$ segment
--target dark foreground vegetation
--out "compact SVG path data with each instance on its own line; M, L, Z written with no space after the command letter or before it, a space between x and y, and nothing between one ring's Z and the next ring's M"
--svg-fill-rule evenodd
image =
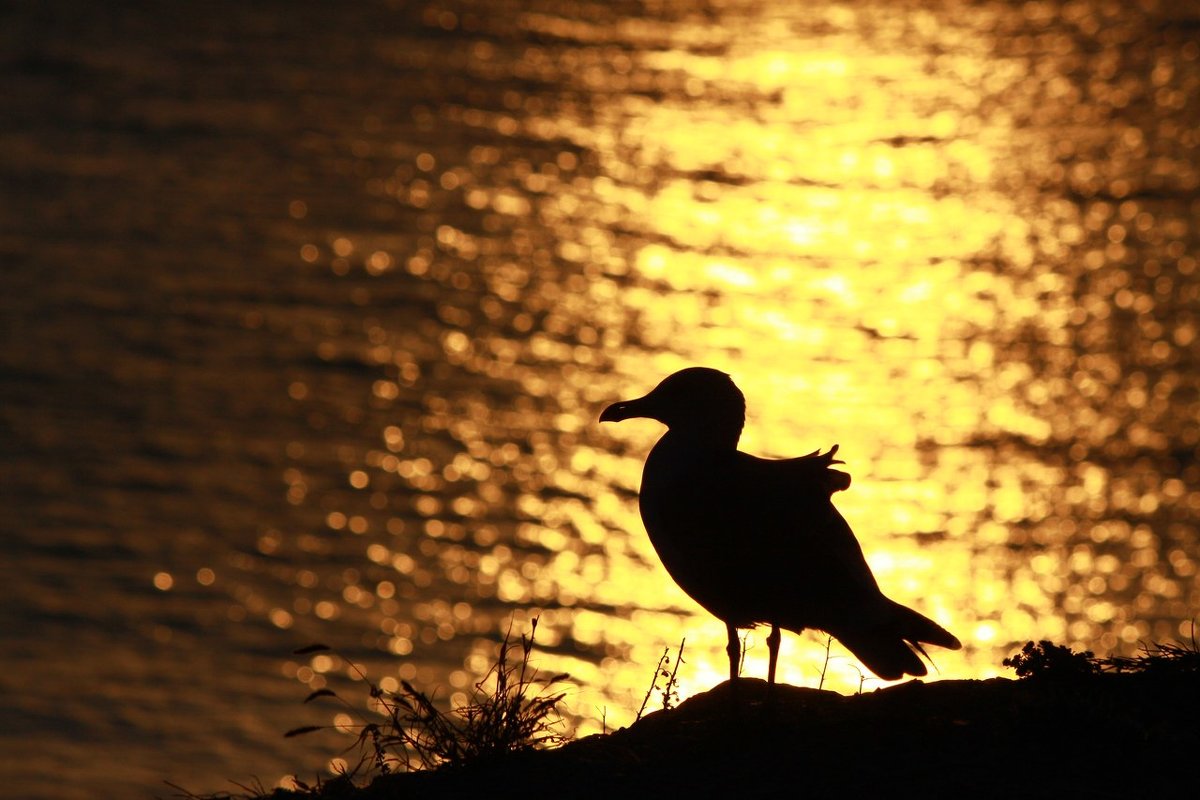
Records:
M726 682L675 707L648 714L629 727L547 749L506 745L436 769L398 772L375 765L374 774L332 779L298 791L275 790L258 796L272 800L487 797L568 798L846 797L1001 798L1193 796L1200 787L1200 654L1194 644L1153 646L1135 658L1099 658L1045 642L1031 643L1004 663L1015 669L1019 679L915 681L856 696L778 685L768 698L766 683L753 679ZM510 663L509 708L521 711L511 692L529 676ZM371 731L361 740L367 764L371 761ZM432 713L416 702L415 715Z

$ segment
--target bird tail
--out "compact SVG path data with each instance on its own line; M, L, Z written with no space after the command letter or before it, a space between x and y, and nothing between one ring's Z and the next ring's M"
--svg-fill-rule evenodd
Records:
M855 656L876 675L885 680L896 680L906 675L921 676L927 675L927 668L920 656L929 657L921 644L931 644L955 650L961 648L961 643L955 636L932 620L911 609L885 598L887 614L885 620L872 626L860 626L848 631L833 632L834 636Z

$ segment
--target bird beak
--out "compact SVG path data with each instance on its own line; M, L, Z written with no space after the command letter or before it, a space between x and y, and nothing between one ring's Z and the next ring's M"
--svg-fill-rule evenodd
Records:
M617 422L631 418L646 417L655 418L649 407L647 396L638 399L616 402L604 409L599 418L599 422Z

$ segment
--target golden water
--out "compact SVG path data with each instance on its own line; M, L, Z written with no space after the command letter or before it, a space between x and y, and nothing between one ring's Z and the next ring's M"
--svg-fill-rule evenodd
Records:
M1018 642L1045 637L1102 651L1128 651L1143 639L1186 636L1196 604L1196 307L1195 192L1197 49L1161 18L1090 3L887 8L868 3L821 8L732 3L712 19L628 20L622 25L530 13L517 24L552 41L507 57L486 41L471 45L463 70L480 78L536 76L550 85L505 93L502 112L449 104L433 118L549 144L543 159L510 164L485 147L463 165L423 152L424 181L459 191L482 215L482 234L440 224L433 252L398 266L416 274L478 268L497 297L526 306L513 327L539 317L542 330L523 342L492 332L450 333L443 342L447 358L473 372L517 375L528 395L551 398L561 411L550 420L517 410L514 426L544 427L518 460L518 541L545 549L537 556L502 545L478 562L486 581L466 592L542 610L543 632L605 658L548 657L546 668L574 673L581 685L568 706L593 723L603 707L609 725L626 722L662 648L688 635L683 695L715 684L725 672L721 628L670 584L641 531L634 500L642 459L660 430L652 421L595 431L595 414L607 401L642 394L673 369L699 363L729 371L750 400L745 450L784 457L839 442L856 484L836 501L856 529L883 588L959 632L965 651L933 654L942 677L988 677ZM823 671L823 640L812 636L785 641L783 680L815 684ZM469 433L459 439L472 457L451 469L468 476L509 447ZM825 685L859 688L862 670L835 646ZM537 284L528 261L567 275ZM461 407L448 405L438 425L461 425ZM759 645L752 648L747 672L763 672ZM485 647L468 662L467 674L485 666ZM533 365L560 362L561 375ZM499 245L489 232L512 232Z
M954 630L965 649L931 652L940 678L1001 675L1000 660L1029 638L1129 654L1141 641L1186 638L1197 607L1200 278L1197 268L1200 52L1195 8L1164 2L730 2L706 6L475 2L365 6L339 16L230 7L235 31L215 12L186 36L133 15L79 30L21 63L27 92L10 95L21 200L6 251L33 253L5 297L24 346L7 351L15 536L3 578L20 604L7 613L22 745L75 769L64 780L80 797L99 784L127 788L157 773L202 791L251 772L274 777L335 753L339 740L298 751L273 736L325 713L297 703L311 687L357 691L342 658L286 655L314 639L338 646L386 688L407 678L461 701L495 656L496 636L538 614L539 668L573 675L565 708L581 734L630 722L661 654L687 636L679 693L690 696L725 677L724 630L669 581L644 535L635 502L642 461L662 429L650 420L599 426L605 404L644 393L670 371L696 363L729 371L749 400L743 450L782 458L837 444L855 483L834 499L857 533L884 592ZM784 637L781 680L848 691L878 687L845 651L812 634ZM138 754L59 741L64 724ZM766 673L761 632L751 632L746 675Z

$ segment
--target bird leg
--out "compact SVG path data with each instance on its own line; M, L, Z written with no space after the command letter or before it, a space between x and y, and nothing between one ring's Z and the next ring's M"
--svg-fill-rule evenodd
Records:
M775 682L776 666L781 637L780 631L778 625L772 624L771 631L766 640L769 653L768 678L768 687L773 686Z
M736 627L726 622L728 640L726 651L729 658L730 670L730 678L731 682L735 681L738 677L738 664L740 656L740 647Z

